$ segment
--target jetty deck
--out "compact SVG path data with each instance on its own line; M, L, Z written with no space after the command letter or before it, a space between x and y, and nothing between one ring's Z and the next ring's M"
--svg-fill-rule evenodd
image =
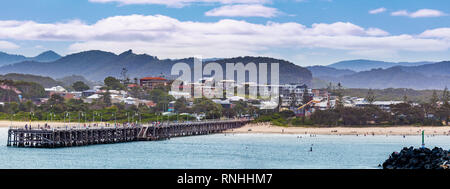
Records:
M157 125L120 126L104 127L77 127L55 128L48 129L42 128L26 129L22 127L11 127L8 131L8 137L7 146L18 147L53 148L79 146L128 142L135 141L152 141L169 139L173 137L200 135L204 135L223 132L223 131L241 127L251 121L249 120L217 120L213 121L192 122L174 123L168 123Z

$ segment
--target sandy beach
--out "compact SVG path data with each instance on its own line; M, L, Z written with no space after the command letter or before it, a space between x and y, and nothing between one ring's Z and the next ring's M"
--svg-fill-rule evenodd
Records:
M382 127L378 126L358 127L295 127L281 127L272 125L269 123L253 123L237 129L226 131L229 133L263 133L286 134L305 134L328 135L420 135L423 129L426 135L450 135L450 126L398 126Z
M21 126L30 125L30 122L22 121L13 121L11 124L11 121L6 121L2 120L4 121L0 121L0 128L7 128L11 126L11 125L17 127ZM53 127L62 127L66 125L69 125L69 123L64 124L64 122L52 122L38 121L35 121L31 122L31 124L34 128L35 125L37 127L38 125L42 126L46 123ZM78 126L79 123L77 122L74 122L70 123L70 126ZM85 122L80 123L83 125L84 123ZM96 124L98 123L97 121Z
M355 127L317 127L311 126L305 127L283 127L271 125L270 123L252 123L240 128L227 131L225 132L230 133L262 133L269 134L267 133L280 134L306 134L329 135L420 135L423 129L427 135L450 135L450 126L391 126L383 127L379 126ZM49 122L48 124L54 127L63 127L65 122ZM7 128L11 125L10 121L0 121L0 128ZM33 127L42 126L47 122L43 121L34 121L31 123ZM23 126L26 124L30 124L30 122L23 122L15 121L11 124L14 126ZM73 122L69 124L72 126L77 126L79 122Z

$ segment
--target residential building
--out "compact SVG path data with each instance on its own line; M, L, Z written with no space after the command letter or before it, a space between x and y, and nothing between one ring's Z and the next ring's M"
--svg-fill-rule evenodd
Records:
M61 86L56 86L54 87L48 88L44 88L45 91L49 97L53 95L54 94L60 95L61 96L66 93L67 93L67 90Z
M355 104L356 107L365 107L371 105L373 105L378 107L383 110L390 111L391 105L394 105L403 103L403 101L375 101L371 104L369 102L365 101L362 101Z
M219 104L224 108L233 108L234 104L231 103L229 99L223 100L217 99L213 99L212 101L217 104Z
M91 103L95 100L97 100L101 98L101 95L97 94L93 94L93 95L86 97L88 98L83 99L85 103Z
M169 80L166 79L161 77L145 77L140 79L140 85L141 87L145 87L152 90L157 87L160 86L167 86L169 84Z
M93 95L96 94L97 91L95 90L86 90L82 92L82 97L88 97Z
M183 98L187 99L191 98L191 93L189 92L181 92L173 91L169 91L169 95L173 96L176 99L180 99L178 98L185 97Z
M0 88L6 90L11 90L15 92L17 94L21 94L21 90L20 92L16 87L14 87L4 84L0 84Z
M82 92L78 91L72 91L74 92L70 92L74 97L75 98L77 99L82 98Z
M284 85L280 85L280 89L279 89L281 100L281 106L284 107L289 107L293 105L295 106L299 106L303 104L303 101L304 94L305 90L307 93L306 95L310 97L311 99L314 97L314 93L312 93L312 89L308 89L306 85L296 84L288 84Z

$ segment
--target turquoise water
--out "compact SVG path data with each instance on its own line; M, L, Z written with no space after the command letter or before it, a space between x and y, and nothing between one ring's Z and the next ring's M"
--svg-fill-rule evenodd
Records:
M260 169L273 168L300 169L305 168L320 169L324 168L335 169L375 169L394 151L399 151L404 146L419 146L421 142L420 136L378 136L338 136L318 135L314 138L307 135L253 134L222 134L176 138L170 140L153 142L137 142L53 149L11 148L6 146L7 136L7 129L0 127L0 169L19 168L56 168L107 169L111 168L150 169L174 169L215 168L220 169L251 168ZM428 136L426 142L428 147L440 146L446 149L450 149L450 136ZM309 152L312 143L314 152Z

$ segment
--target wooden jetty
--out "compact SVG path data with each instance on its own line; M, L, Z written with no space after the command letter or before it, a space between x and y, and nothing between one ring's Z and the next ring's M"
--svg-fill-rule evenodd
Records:
M159 125L137 126L97 127L82 127L41 129L10 128L8 131L8 137L7 146L20 147L53 148L78 146L127 142L134 141L149 141L169 139L175 137L199 135L203 135L222 132L226 130L240 127L248 123L251 120L218 120L214 121L193 122L175 123L168 123Z

